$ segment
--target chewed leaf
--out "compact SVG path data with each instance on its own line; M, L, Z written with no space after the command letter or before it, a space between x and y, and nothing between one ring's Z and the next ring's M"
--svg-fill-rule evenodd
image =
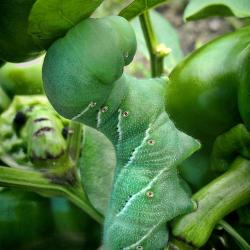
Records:
M67 31L81 20L86 18L90 16L97 7L101 4L103 0L91 0L93 1L85 0L37 0L33 6L29 18L29 32L33 37L37 44L44 48L46 48L55 40L59 37L63 36Z
M248 0L210 0L203 1L197 0L191 0L187 6L184 15L184 19L188 21L201 19L204 18L212 16L235 16L241 18L249 17L250 15L250 1Z
M141 14L145 11L158 5L162 3L166 2L166 0L134 0L134 1L121 11L119 15L127 19L128 20L130 20L137 16Z
M85 138L82 151L79 165L81 176L81 180L88 197L93 205L100 213L105 214L108 204L109 196L110 198L113 176L116 162L114 149L110 141L101 133L93 129L86 126L85 129Z

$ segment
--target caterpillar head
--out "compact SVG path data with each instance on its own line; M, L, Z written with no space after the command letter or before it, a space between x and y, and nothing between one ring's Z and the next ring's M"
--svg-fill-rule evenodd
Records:
M129 23L122 17L113 16L100 19L87 19L81 22L71 29L69 31L66 36L58 40L49 48L43 66L43 78L45 91L50 101L56 110L64 116L70 119L90 108L99 109L108 97L116 81L122 76L124 66L130 63L135 53L136 47L136 40L134 32Z

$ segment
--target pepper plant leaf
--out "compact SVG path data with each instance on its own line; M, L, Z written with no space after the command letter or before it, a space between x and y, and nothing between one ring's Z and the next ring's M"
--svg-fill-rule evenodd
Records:
M167 0L135 0L132 2L126 7L121 11L119 15L127 19L128 20L130 20L137 16L141 14L145 11L156 6L161 4L165 2L167 2Z
M29 32L33 37L37 44L44 48L46 48L55 40L59 37L63 36L68 30L80 21L90 16L94 11L104 0L41 0L37 0L33 6L29 18Z
M204 1L198 0L191 0L187 6L184 13L184 19L187 21L196 20L209 17L212 16L235 16L241 18L250 17L250 1L248 0L202 0Z
M80 171L82 184L87 195L91 203L95 208L99 212L104 215L106 211L108 204L109 197L110 197L113 178L116 161L115 152L113 147L110 141L101 133L89 127L85 126L85 139L83 143L83 147L79 163L79 167Z

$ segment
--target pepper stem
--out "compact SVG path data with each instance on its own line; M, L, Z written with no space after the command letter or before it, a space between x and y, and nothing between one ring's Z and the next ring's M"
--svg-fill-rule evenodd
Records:
M207 241L217 223L228 214L241 206L250 202L250 160L240 157L238 157L233 163L228 171L223 174L198 191L192 198L197 202L198 206L197 210L191 213L181 216L175 220L172 225L172 229L173 235L189 243L198 248L204 245Z
M162 75L164 70L164 57L168 55L171 51L171 49L167 48L164 44L160 43L158 43L156 35L153 28L149 12L145 10L139 17L140 22L141 26L147 46L149 52L151 65L151 73L152 77L158 77Z

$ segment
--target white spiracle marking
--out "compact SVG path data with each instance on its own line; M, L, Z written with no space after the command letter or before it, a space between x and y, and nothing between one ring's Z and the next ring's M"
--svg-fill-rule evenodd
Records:
M101 120L102 110L99 110L97 116L97 128L99 128L101 124L102 121Z
M154 184L159 178L168 168L167 167L163 169L149 182L149 183L146 187L142 189L138 192L132 196L131 197L123 208L123 209L115 216L118 217L125 213L127 209L131 206L132 202L139 196L142 194L146 193L146 192L152 188Z
M93 104L91 103L93 102L89 103L89 105L82 111L78 114L72 118L72 120L76 120L82 116L87 112L88 112L88 111L91 107Z
M117 127L118 135L118 141L120 142L122 139L122 130L121 126L122 118L122 110L120 109L118 109L118 114L119 112L118 119Z

